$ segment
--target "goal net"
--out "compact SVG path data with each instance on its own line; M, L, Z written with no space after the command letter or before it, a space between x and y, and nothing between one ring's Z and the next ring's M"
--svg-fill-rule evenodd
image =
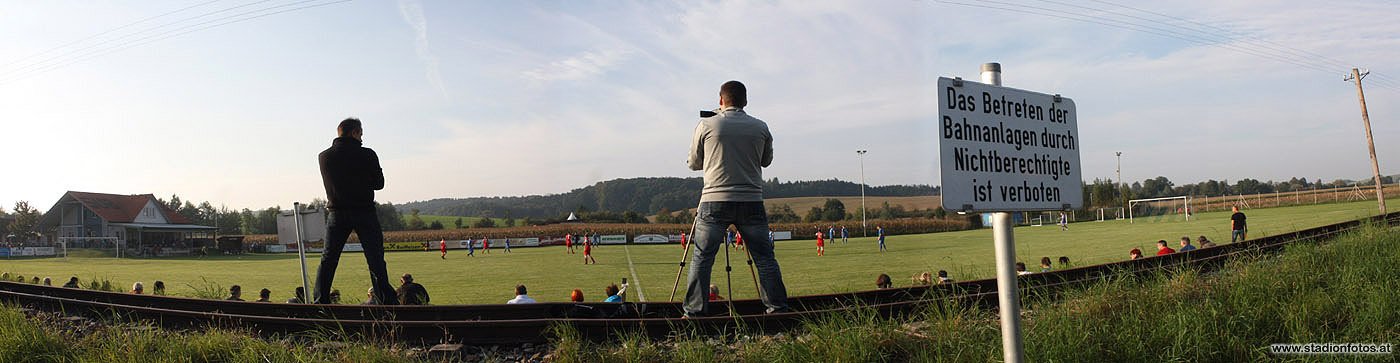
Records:
M1160 219L1174 219L1179 217L1189 221L1193 212L1190 207L1191 196L1177 196L1175 197L1170 197L1139 199L1130 200L1128 208L1128 217L1131 223L1136 218L1150 217Z
M1097 211L1097 221L1116 220L1127 219L1125 208L1119 207L1113 207L1111 208L1099 208Z
M58 237L58 244L54 245L56 255L65 258L72 256L77 257L122 257L122 252L121 248L127 244L118 237Z

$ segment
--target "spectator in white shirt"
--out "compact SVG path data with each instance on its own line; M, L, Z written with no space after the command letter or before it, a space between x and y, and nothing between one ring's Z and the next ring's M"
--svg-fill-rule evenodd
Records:
M536 301L532 298L527 295L527 290L525 285L521 284L516 286L516 297L508 301L507 304L523 304L536 303Z

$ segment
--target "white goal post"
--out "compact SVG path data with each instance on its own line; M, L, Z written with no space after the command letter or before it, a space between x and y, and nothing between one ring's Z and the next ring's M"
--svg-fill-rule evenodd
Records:
M122 249L126 243L118 237L58 237L57 255L64 258L68 258L68 252L73 242L79 242L86 246L95 241L110 243L115 252L115 257L120 258L122 254Z
M1127 210L1130 223L1133 223L1133 208L1134 204L1163 201L1174 201L1170 204L1175 205L1175 200L1181 200L1181 210L1185 217L1189 221L1193 212L1190 207L1191 196L1177 196L1175 197L1171 197L1151 198L1130 200Z
M1111 208L1099 208L1097 211L1098 218L1097 221L1101 222L1107 220L1111 217L1112 220L1119 220L1127 218L1124 211L1124 207L1113 207Z

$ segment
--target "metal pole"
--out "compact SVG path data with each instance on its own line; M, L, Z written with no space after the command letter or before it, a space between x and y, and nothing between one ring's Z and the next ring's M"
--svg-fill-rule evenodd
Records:
M1387 211L1382 182L1379 170L1369 119L1362 83L1362 79L1370 72L1363 74L1357 68L1353 68L1351 73L1350 80L1354 80L1357 90L1361 109L1361 113L1369 150L1373 172L1376 193L1378 200L1378 208L1383 216Z
M868 237L867 226L867 215L865 191L865 179L863 165L863 156L868 150L857 150L860 161L861 183L861 201L862 233L863 237Z
M297 297L305 304L310 302L308 298L311 294L307 269L305 249L301 216L301 208L299 202L294 202L294 207L293 214L301 271L301 275L303 282L303 286L304 296Z
M1020 309L1016 273L1014 269L1015 259L1014 233L1010 213L998 212L992 214L998 288L999 305L1004 361L1008 363L1020 363L1024 358L1019 315ZM1001 86L1001 67L999 63L986 63L981 66L981 78L983 83Z
M1117 160L1116 173L1118 181L1117 185L1115 187L1117 193L1121 194L1125 199L1125 207L1126 205L1126 194L1122 193L1122 187L1123 189L1121 174L1121 157L1122 153L1120 150L1119 152L1115 152Z

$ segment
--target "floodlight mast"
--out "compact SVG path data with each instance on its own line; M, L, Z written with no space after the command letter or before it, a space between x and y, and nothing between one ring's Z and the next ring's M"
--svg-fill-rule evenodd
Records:
M1017 282L1017 274L1014 268L1015 258L1014 234L1011 215L1006 212L994 212L992 218L998 288L1000 318L1004 361L1010 363L1021 363L1024 357L1020 323L1020 309ZM982 83L998 86L1002 85L1000 63L983 63L980 74Z
M861 200L862 236L864 237L868 237L867 226L867 220L866 213L867 215L865 192L865 186L866 184L863 165L863 157L867 152L869 150L857 150L856 152L859 156L860 161L861 183Z

